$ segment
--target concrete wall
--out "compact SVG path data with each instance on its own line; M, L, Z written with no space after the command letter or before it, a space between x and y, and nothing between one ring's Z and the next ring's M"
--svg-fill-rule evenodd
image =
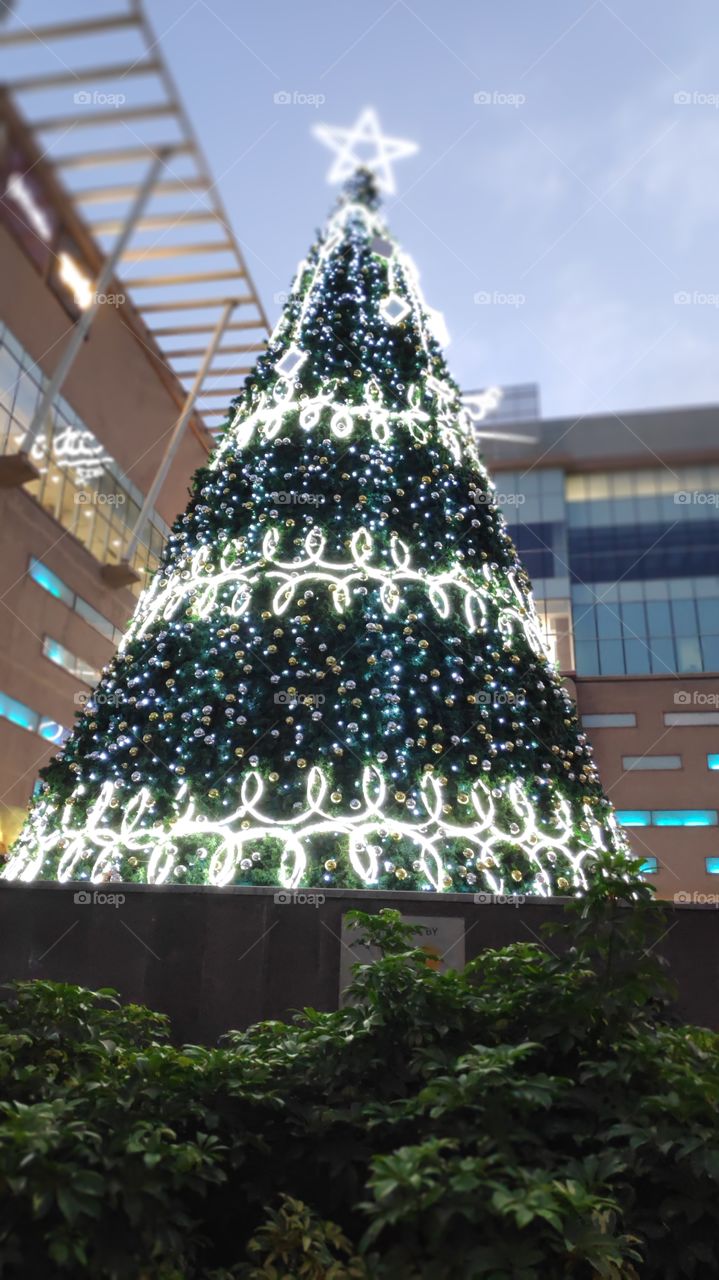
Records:
M74 900L80 886L0 884L0 979L41 978L119 990L124 1000L142 1003L170 1015L177 1040L212 1044L225 1030L244 1027L261 1019L288 1018L292 1011L308 1005L327 1010L338 1007L343 914L354 907L373 912L389 904L409 916L463 919L465 957L468 962L487 948L541 939L540 925L563 914L563 901L475 904L470 895L327 891L320 905L278 902L274 890L104 885L99 892L116 892L125 898L119 906ZM688 1021L719 1028L719 911L671 905L658 951L666 957L679 990L679 1014Z

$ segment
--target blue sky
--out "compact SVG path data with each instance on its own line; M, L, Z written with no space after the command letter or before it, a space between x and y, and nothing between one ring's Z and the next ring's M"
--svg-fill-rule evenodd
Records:
M715 248L719 201L719 76L715 54L719 38L719 10L707 0L690 0L681 6L646 0L555 0L554 4L413 0L306 0L247 5L234 0L146 0L146 6L177 80L272 321L298 262L334 200L325 179L332 157L310 134L315 122L350 125L364 105L375 105L387 133L416 140L421 150L395 168L398 192L385 203L389 224L418 264L427 300L444 313L453 340L446 355L464 387L537 380L547 415L719 400L719 280ZM276 103L280 92L325 98L321 105ZM48 0L32 0L32 17L58 15Z

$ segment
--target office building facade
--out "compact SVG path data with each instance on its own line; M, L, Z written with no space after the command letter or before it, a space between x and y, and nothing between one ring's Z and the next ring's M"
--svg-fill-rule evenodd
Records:
M531 577L551 647L574 692L607 789L631 843L660 895L671 898L678 894L719 899L719 407L703 407L585 416L575 419L503 420L500 433L491 421L477 425L483 456L493 477L505 519Z

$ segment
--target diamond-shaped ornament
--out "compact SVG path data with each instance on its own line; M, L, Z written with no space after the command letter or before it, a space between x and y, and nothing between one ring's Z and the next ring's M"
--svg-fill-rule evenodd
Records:
M276 372L286 377L291 376L296 373L299 368L307 358L308 353L300 350L296 345L292 345L277 363L275 367Z
M411 308L409 304L397 294L393 292L381 300L379 309L382 316L389 324L396 325L410 312Z
M370 246L371 252L386 259L390 259L394 252L392 243L388 240L380 236L375 236L371 242Z

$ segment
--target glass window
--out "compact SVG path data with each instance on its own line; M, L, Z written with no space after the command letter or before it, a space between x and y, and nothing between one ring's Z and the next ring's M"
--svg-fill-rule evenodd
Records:
M48 659L69 672L76 677L89 685L94 686L99 680L99 673L88 664L73 654L57 641L46 636L43 641L43 653Z
M699 638L695 637L678 637L676 642L677 654L677 671L686 672L698 672L702 670L702 662Z
M700 599L697 600L697 606L699 621L699 629L702 634L719 635L719 599L715 598L709 599Z
M39 735L48 741L60 745L64 742L69 735L69 731L57 722L43 716L40 722L38 730Z
M600 640L599 645L601 675L621 674L625 672L623 648L621 640Z
M575 646L576 669L578 674L588 676L600 674L598 646L596 641L576 641Z
M673 635L683 637L692 637L697 635L697 618L693 599L673 599L671 605L673 621Z
M708 874L719 875L719 856L710 856L705 858L705 865Z
M573 621L574 632L576 640L593 640L596 635L596 617L594 608L590 606L578 606L575 604L573 612L574 616Z
M651 771L656 770L673 770L681 768L682 763L680 755L646 755L642 756L622 756L622 765L625 770Z
M710 770L719 770L719 753L709 753L707 756L707 765Z
M719 636L701 636L701 643L704 665L703 669L707 671L715 671L719 670Z
M584 727L610 728L627 727L636 727L637 722L635 713L607 713L601 714L590 714L582 716L582 723Z
M666 639L652 638L649 643L651 669L653 674L667 674L676 672L676 662L673 639Z
M670 826L675 827L704 826L712 826L717 825L717 810L695 810L687 809L685 810L660 810L652 812L652 824L658 827Z
M639 639L625 639L624 643L625 663L626 674L650 674L650 652L647 644Z
M640 874L647 875L656 874L658 867L656 857L648 857L643 862L640 868Z
M613 607L611 608L604 604L598 604L596 608L597 631L600 639L619 639L621 636L621 621L616 609Z
M636 810L616 810L615 815L618 823L623 826L630 827L647 827L651 825L651 816L650 811Z
M647 633L647 628L644 605L643 601L636 601L632 602L622 602L620 606L620 615L627 631L637 636L644 637Z
M74 593L67 587L65 583L42 563L34 558L30 559L29 575L45 590L71 607L74 603Z
M14 724L32 732L38 730L38 715L28 706L0 691L0 715Z
M668 637L672 635L672 626L669 603L664 601L648 601L646 605L649 632L652 637Z

